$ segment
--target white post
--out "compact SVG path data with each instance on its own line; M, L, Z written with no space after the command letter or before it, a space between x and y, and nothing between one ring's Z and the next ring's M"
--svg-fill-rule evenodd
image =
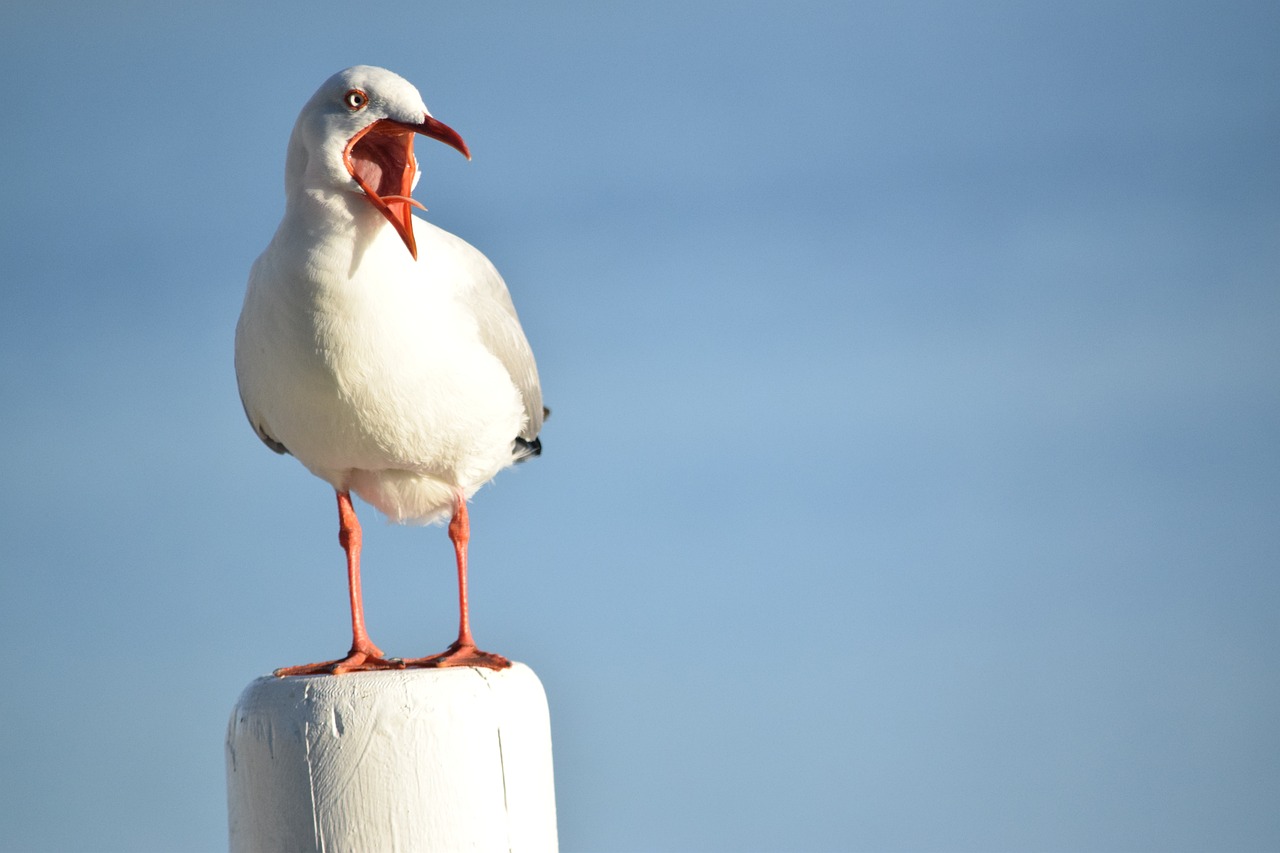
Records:
M233 710L226 741L231 852L399 850L556 851L557 841L549 715L543 687L531 669L519 662L503 672L469 667L257 679L246 688Z

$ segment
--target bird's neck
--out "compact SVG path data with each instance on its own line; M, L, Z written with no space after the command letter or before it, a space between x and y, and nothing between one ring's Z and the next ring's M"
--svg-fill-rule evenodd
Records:
M326 188L304 188L291 192L287 198L284 220L294 228L301 228L314 239L335 238L366 242L375 238L383 227L391 227L383 215L360 193Z
M284 216L277 232L275 249L307 268L330 270L343 278L355 277L363 266L388 252L398 259L395 250L399 249L407 259L408 255L387 219L360 194L332 189L301 189L289 193Z

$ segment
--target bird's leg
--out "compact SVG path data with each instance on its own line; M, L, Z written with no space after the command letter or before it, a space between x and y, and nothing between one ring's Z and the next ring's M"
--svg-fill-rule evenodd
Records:
M445 652L423 658L405 661L405 666L425 668L475 666L498 670L511 667L510 661L499 655L479 650L474 643L470 627L467 588L467 548L469 540L469 522L465 498L459 491L455 494L453 515L449 525L449 535L454 545L457 564L460 622L458 638Z
M457 566L460 619L459 633L457 643L474 648L474 643L470 629L467 581L467 564L470 533L469 528L469 518L464 499L459 494L455 499L454 512L449 525L449 536L454 546Z
M348 492L342 491L337 494L340 523L339 540L346 554L352 623L353 644L345 659L277 669L274 674L280 677L294 675L339 674L347 672L403 668L403 661L385 658L382 651L370 640L364 622L364 617L359 562L361 543L361 529Z

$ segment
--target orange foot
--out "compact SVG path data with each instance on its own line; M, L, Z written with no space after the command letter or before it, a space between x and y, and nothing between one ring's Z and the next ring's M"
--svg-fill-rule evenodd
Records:
M456 641L445 652L427 657L403 661L404 666L411 668L437 668L473 666L497 670L505 669L511 667L511 662L503 656L479 650L474 644L462 644Z
M399 658L386 658L381 650L370 643L366 646L360 647L354 646L344 659L280 668L273 671L276 677L308 675L322 675L406 668L406 663Z

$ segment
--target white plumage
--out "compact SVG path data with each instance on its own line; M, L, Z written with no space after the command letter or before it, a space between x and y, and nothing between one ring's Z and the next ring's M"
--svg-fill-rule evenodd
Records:
M466 523L465 500L500 470L540 448L537 439L544 413L536 365L504 282L488 259L465 241L411 215L409 194L418 179L412 144L416 133L434 137L468 154L465 144L451 129L432 118L414 86L385 69L357 65L331 77L302 109L290 141L286 166L286 210L272 241L253 266L236 335L236 369L242 401L250 423L270 448L289 453L343 496L352 491L396 521L429 522L453 513L455 526ZM460 583L465 584L465 529L459 555ZM355 562L353 599L358 599L358 526ZM463 586L463 628L467 619Z

